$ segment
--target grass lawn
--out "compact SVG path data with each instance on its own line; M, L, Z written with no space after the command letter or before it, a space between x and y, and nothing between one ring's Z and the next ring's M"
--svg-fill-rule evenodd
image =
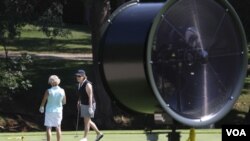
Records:
M128 130L130 131L124 130L114 130L116 131L110 130L112 131L103 131L104 135L103 139L100 140L103 141L152 141L148 139L152 138L156 140L153 141L167 141L167 133L165 132L169 132L169 130L163 131L164 130L158 131L154 131L150 134L146 134L141 130ZM0 133L0 140L3 141L13 141L22 140L21 137L23 137L23 141L46 141L46 137L45 132L22 132L18 133ZM216 129L202 129L198 130L195 130L196 135L195 137L197 141L221 141L221 131L220 129L214 130ZM75 132L63 131L62 140L69 141L78 141L80 140L82 136L82 132L78 131L77 133ZM188 139L189 135L189 130L176 130L181 133L180 136L180 141L185 141ZM89 141L94 141L96 136L94 132L92 131L91 131L88 138ZM52 136L52 141L56 141L56 137L55 132L54 130ZM77 137L75 136L78 135Z
M22 28L21 37L17 39L16 39L12 42L7 47L9 51L18 51L39 52L53 52L74 53L90 53L91 51L91 35L89 31L85 26L77 25L69 25L64 29L68 29L71 33L67 38L63 37L58 37L54 39L52 41L47 37L46 37L44 33L38 30L38 27L36 27L32 25L26 25L26 26ZM0 51L3 51L3 47L0 46Z

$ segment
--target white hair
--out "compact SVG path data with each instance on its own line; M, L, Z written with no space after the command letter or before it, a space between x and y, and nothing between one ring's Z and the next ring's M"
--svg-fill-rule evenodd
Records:
M56 75L51 75L48 80L49 85L50 84L51 84L55 82L58 86L60 84L60 80L58 76Z

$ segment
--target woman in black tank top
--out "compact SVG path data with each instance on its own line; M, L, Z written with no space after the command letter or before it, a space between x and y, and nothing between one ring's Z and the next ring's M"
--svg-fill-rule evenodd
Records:
M103 135L99 130L96 125L96 124L90 119L94 117L95 106L95 102L93 94L93 90L91 82L87 80L87 77L84 70L78 70L76 74L76 79L79 84L78 85L77 93L79 97L77 102L78 110L80 109L81 113L81 117L83 117L84 121L84 133L83 138L79 141L87 141L87 137L89 130L90 126L94 131L95 129L96 135L97 133L96 141L99 141L103 136Z
M81 104L86 105L90 105L89 98L88 93L87 95L86 87L89 82L91 85L92 85L90 81L85 79L82 85L78 86L77 93L78 96L80 101L81 101ZM93 93L92 96L92 106L95 102L95 99Z

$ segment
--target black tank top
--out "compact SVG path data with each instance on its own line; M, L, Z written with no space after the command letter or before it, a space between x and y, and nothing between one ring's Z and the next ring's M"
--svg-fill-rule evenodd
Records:
M86 86L89 82L91 85L91 82L87 80L82 84L82 86L81 87L77 89L77 96L78 94L80 101L81 99L81 104L85 105L89 105L89 99L88 95L86 91ZM93 93L93 99L92 97L93 100L93 104L95 101L94 95Z

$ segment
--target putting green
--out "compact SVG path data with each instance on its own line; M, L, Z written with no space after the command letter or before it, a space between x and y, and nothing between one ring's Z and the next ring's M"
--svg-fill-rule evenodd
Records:
M150 134L146 134L144 131L140 130L110 130L108 130L103 131L104 135L103 139L100 141L168 141L167 136L167 132L169 132L169 130L163 131L165 130L158 130L160 131L155 130ZM20 132L16 133L0 133L0 141L46 141L46 136L45 132ZM221 130L219 129L198 129L200 130L195 130L196 135L195 136L196 141L209 141L207 140L216 141L221 141ZM83 132L81 131L75 132L71 131L63 131L62 134L62 141L79 141L82 137ZM181 133L180 136L180 141L187 141L187 140L189 136L189 130L179 130L177 131ZM96 134L92 131L91 130L88 137L88 141L94 141L96 136ZM53 131L52 136L52 141L56 141L56 135L55 131ZM156 140L150 140L150 138L154 139Z

